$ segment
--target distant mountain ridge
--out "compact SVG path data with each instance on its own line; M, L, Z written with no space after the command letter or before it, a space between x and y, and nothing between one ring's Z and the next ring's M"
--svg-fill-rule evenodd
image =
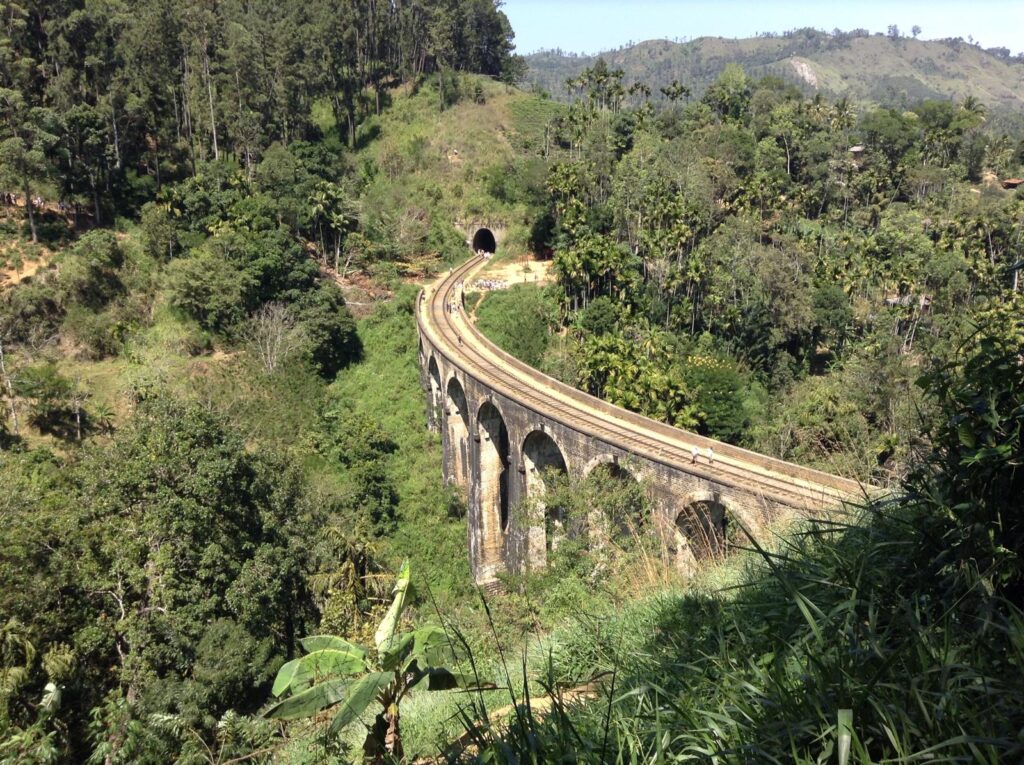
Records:
M991 109L1006 109L1024 114L1024 61L1003 49L986 50L961 40L927 41L864 32L829 33L812 30L801 30L783 35L742 39L706 37L683 43L655 39L621 49L593 55L566 54L560 51L543 51L526 56L528 70L524 84L539 86L558 99L566 99L565 80L592 66L601 55L611 68L625 71L624 86L641 80L655 91L677 79L699 97L729 62L739 63L754 78L772 74L797 85L807 93L898 106L928 98L960 100L971 94Z

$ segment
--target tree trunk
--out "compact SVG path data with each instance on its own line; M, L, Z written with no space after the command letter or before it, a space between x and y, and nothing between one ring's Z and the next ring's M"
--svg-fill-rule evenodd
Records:
M348 129L348 145L350 149L354 149L356 140L356 117L354 100L349 98L346 106Z
M211 125L212 141L215 161L219 160L219 153L215 114L213 94L212 93L212 80L210 75L209 62L209 54L204 52L204 71L208 93L208 97Z
M113 140L115 156L115 166L117 169L121 169L121 157L119 149L119 133L117 124L116 111L112 99L111 103L112 115Z
M38 239L34 213L34 207L27 175L23 183L23 187L25 195L27 215L29 221L32 240L33 244L38 243Z
M397 704L393 704L389 709L387 714L388 726L385 742L385 746L386 750L390 756L390 760L394 762L401 762L404 758L403 745L400 730L400 723L399 710Z
M171 89L171 99L173 104L174 110L176 130L176 135L179 140L181 139L181 115L179 110L178 99L173 87Z
M90 184L93 192L94 214L94 225L97 227L101 225L101 211L99 201L98 190L95 178L91 173L90 175Z
M162 184L160 161L159 142L158 137L154 135L154 164L156 184L158 192L161 188Z
M249 145L248 136L245 140L245 146L244 150L247 176L247 180L251 182L253 178L252 156ZM235 71L236 87L236 92L238 96L239 121L243 121L243 113L244 109L241 94L240 80L238 70Z
M345 265L342 272L341 277L343 279L345 278L349 269L355 254L355 249L350 249L346 259Z
M185 130L188 138L189 146L190 163L192 167L193 176L197 175L195 151L194 133L192 127L191 103L188 94L188 60L187 55L183 55L182 103L183 117Z
M20 436L20 429L16 405L16 401L11 380L6 369L4 351L2 341L0 341L0 377L1 375L8 394L14 436Z

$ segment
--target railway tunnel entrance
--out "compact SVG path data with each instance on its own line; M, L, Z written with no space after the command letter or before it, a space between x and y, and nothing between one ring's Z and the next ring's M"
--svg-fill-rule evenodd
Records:
M470 461L468 441L469 437L469 417L467 400L462 386L457 378L453 376L449 381L447 386L445 408L447 416L446 426L450 453L450 474L461 487L466 488L469 484L469 469Z
M497 241L492 231L487 228L479 228L473 236L471 245L474 253L483 252L490 254L496 253L497 247Z
M546 564L548 554L554 551L566 534L566 512L564 508L544 501L549 488L546 482L556 475L566 476L568 472L565 460L561 450L551 436L541 431L533 431L524 440L522 450L524 477L524 496L531 501L530 508L532 515L529 521L529 557L532 565L541 566Z
M504 535L509 523L509 436L505 421L500 411L491 402L486 402L480 407L477 417L477 437L479 441L479 480L477 488L482 542L479 553L481 569L485 576L491 575L502 568Z

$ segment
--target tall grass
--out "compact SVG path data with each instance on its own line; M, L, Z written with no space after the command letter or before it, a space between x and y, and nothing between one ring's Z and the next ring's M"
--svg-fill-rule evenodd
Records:
M606 672L601 699L561 714L532 717L528 726L514 725L479 742L477 751L464 760L511 762L835 762L839 711L852 710L852 762L1020 762L1024 754L1024 614L1010 603L992 594L968 563L950 571L933 564L941 541L920 529L934 528L930 509L896 504L872 507L848 523L812 522L770 551L752 543L740 584L725 591L693 587L633 603L614 618L579 618L556 635L551 668L552 686L578 684L583 678Z

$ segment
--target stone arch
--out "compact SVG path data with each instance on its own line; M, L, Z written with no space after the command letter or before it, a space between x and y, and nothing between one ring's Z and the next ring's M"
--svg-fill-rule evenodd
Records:
M479 441L479 479L476 486L482 541L480 551L482 580L491 579L501 566L504 536L509 524L509 455L510 441L505 419L500 410L490 401L485 401L477 411L475 439Z
M590 475L594 469L602 465L609 464L617 464L618 457L609 452L604 452L593 456L585 465L582 472L584 478Z
M536 514L529 522L529 553L532 564L539 566L545 565L548 553L552 552L565 535L565 513L563 508L549 506L542 500L547 491L544 475L547 471L556 471L567 476L568 468L562 451L552 436L543 430L534 430L525 437L521 448L524 483L524 497L535 500L536 506L531 508Z
M435 429L439 429L441 425L439 413L442 402L441 373L435 357L432 353L428 363L428 382L430 387L429 394L429 420Z
M447 433L450 456L449 474L463 489L469 485L469 410L464 388L454 374L447 382L445 404Z
M602 537L620 540L635 540L647 533L650 508L650 499L642 488L640 471L634 466L622 464L618 458L612 455L598 455L587 464L584 475L588 478L597 478L600 474L615 480L633 484L637 491L633 501L628 497L623 497L627 502L628 506L605 508L613 511L614 515L610 517L603 516L600 509L595 509L588 521L590 528L596 535L598 544L603 543Z
M477 230L473 236L471 245L474 252L478 252L482 250L487 253L494 254L497 249L497 242L494 233L486 227L482 227Z
M717 493L705 490L690 493L684 498L674 519L673 534L674 539L670 546L670 552L674 552L678 566L685 567L694 562L716 557L722 557L728 552L731 517L732 513L726 501Z

